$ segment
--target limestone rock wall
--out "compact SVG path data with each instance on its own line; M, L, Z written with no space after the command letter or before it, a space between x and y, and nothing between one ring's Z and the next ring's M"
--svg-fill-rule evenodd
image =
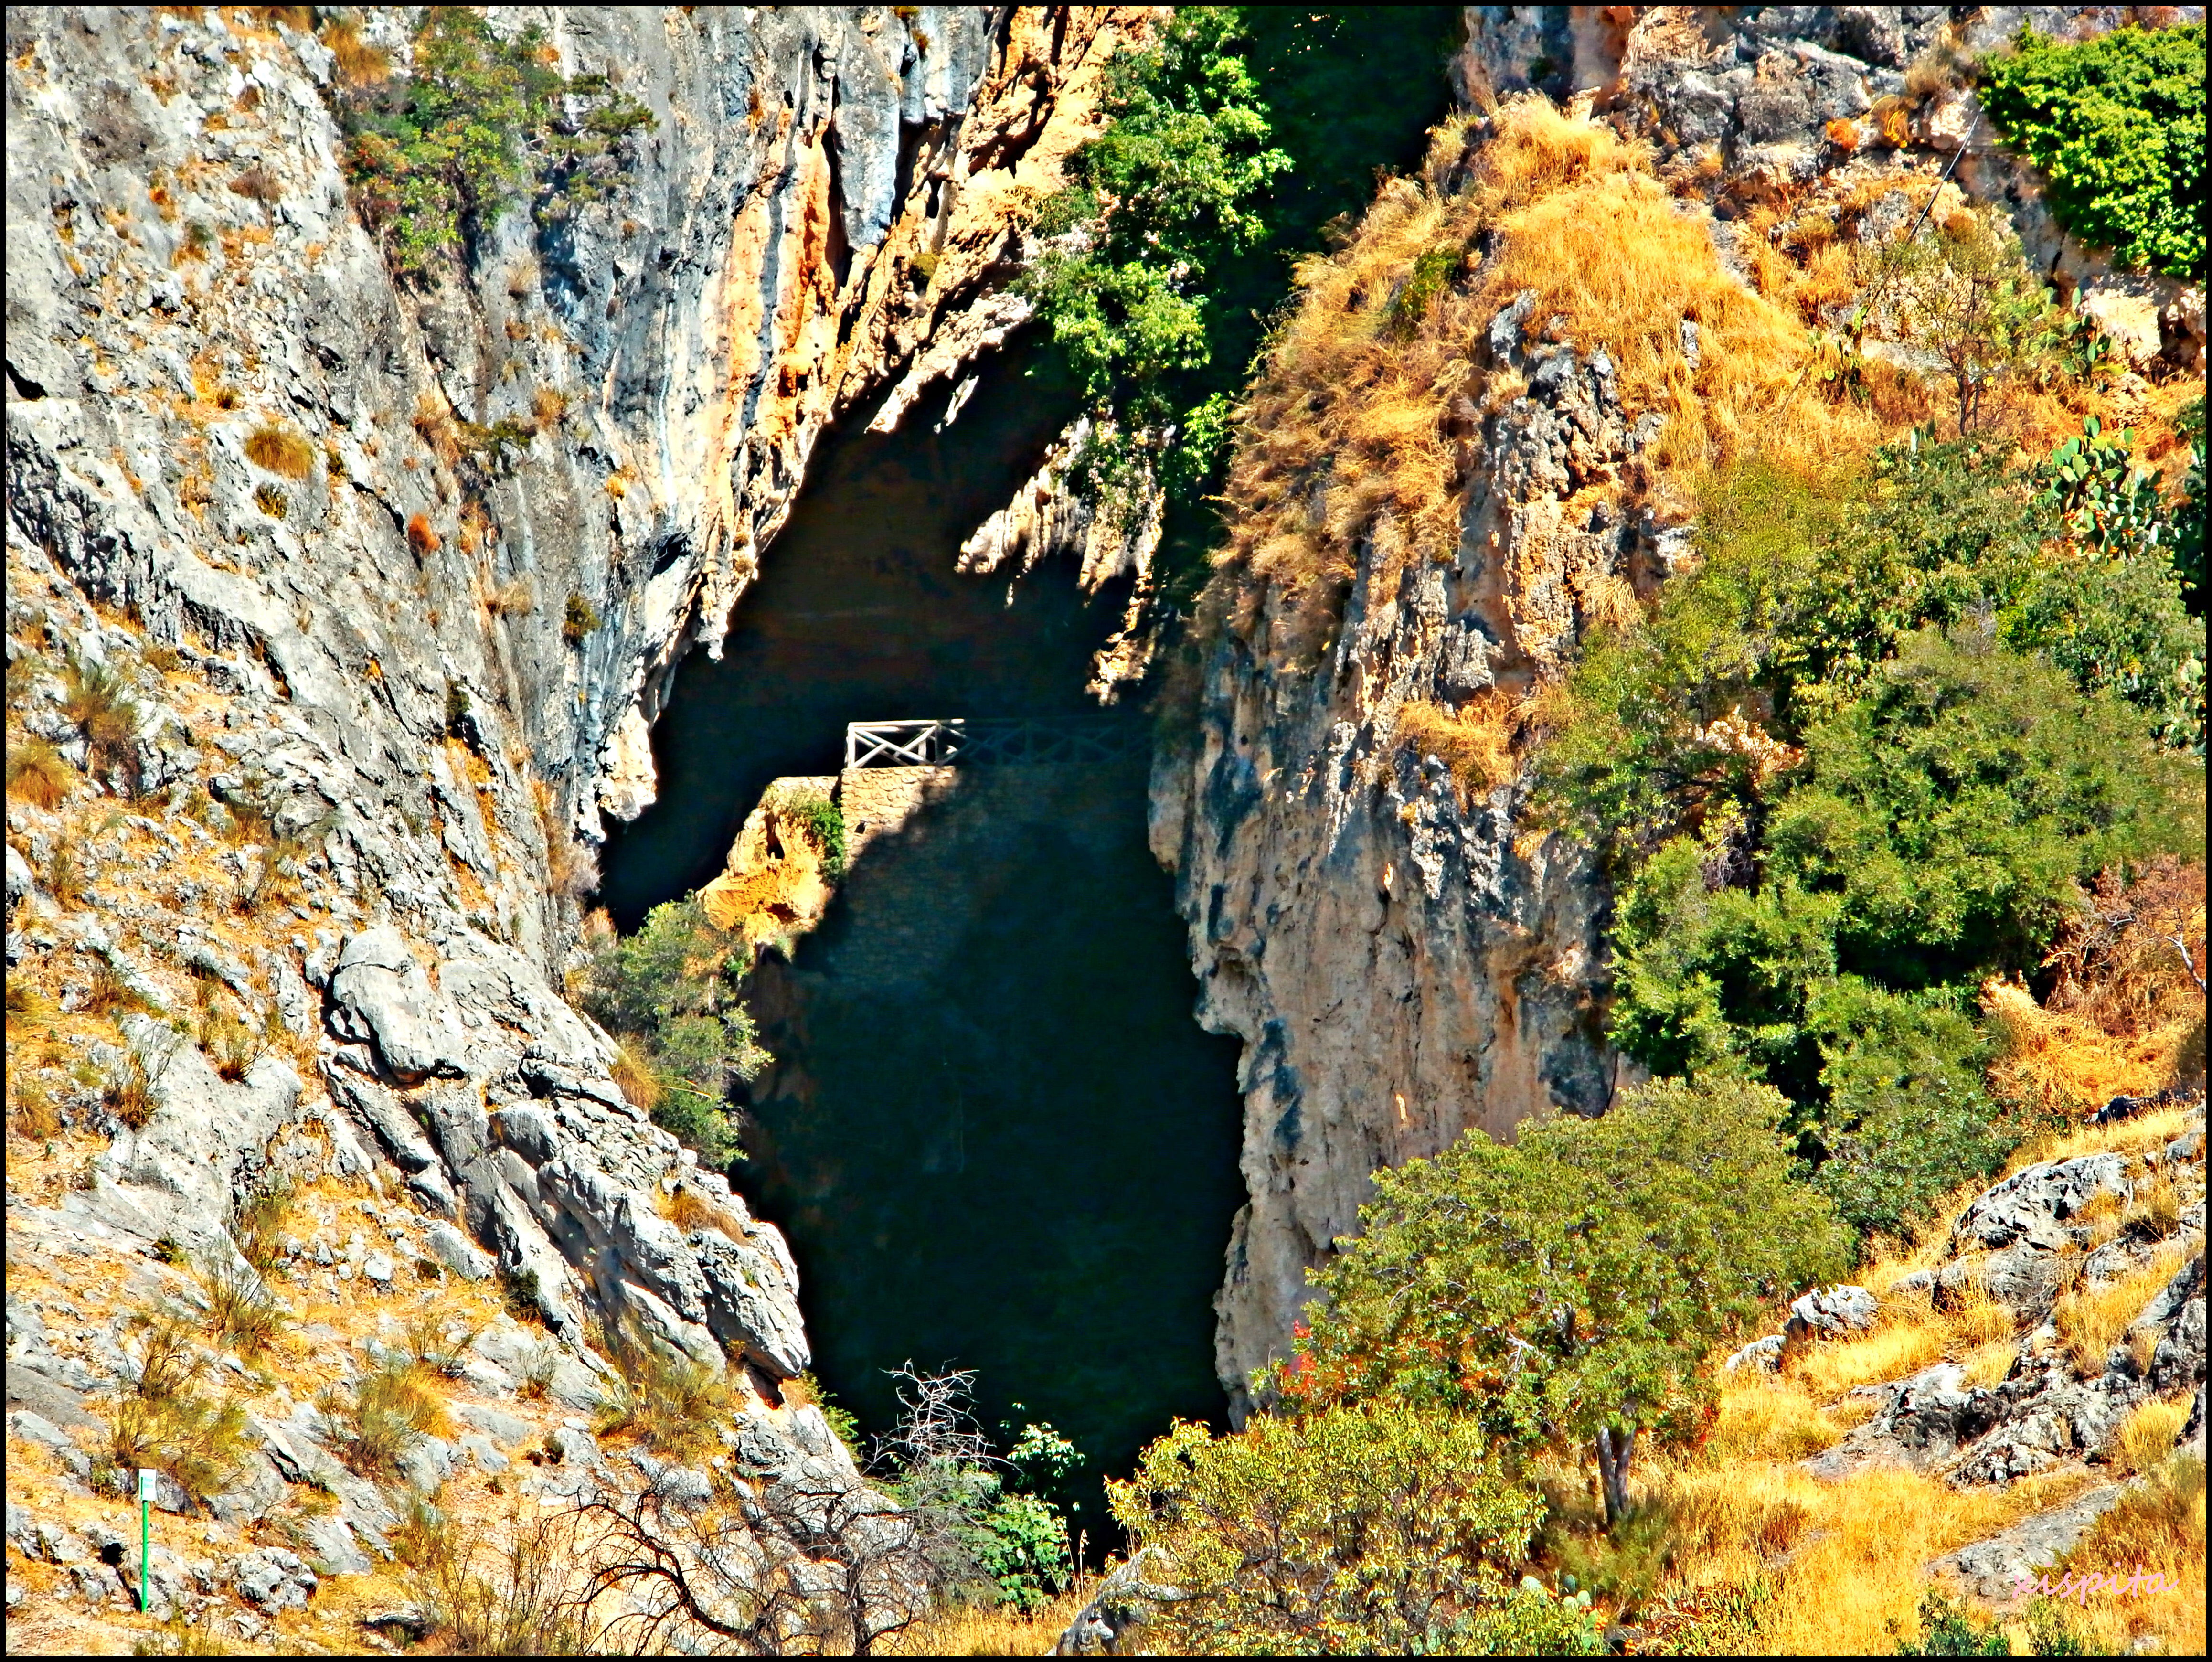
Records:
M744 1378L773 1458L850 1463L813 1411L781 1404L774 1385L808 1363L795 1275L782 1241L615 1087L611 1043L563 1001L561 974L604 814L634 816L653 794L647 733L683 652L718 644L830 422L874 405L884 425L1018 325L1017 206L1089 130L1091 82L1138 13L1110 8L524 8L497 10L495 29L542 24L567 72L607 71L653 113L621 190L559 222L512 212L440 282L398 282L346 198L325 46L248 11L44 7L8 15L6 430L9 745L46 743L64 770L52 791L9 793L9 978L49 1001L53 1042L9 1066L58 1115L52 1136L9 1166L9 1387L48 1392L46 1423L84 1415L82 1392L127 1388L126 1310L178 1294L187 1263L231 1265L238 1207L276 1180L369 1185L389 1246L337 1255L343 1228L293 1262L331 1299L411 1285L412 1263L525 1290L592 1402L587 1341L602 1318L623 1320ZM131 732L94 743L71 697L90 673L122 691ZM275 1488L234 1508L246 1524L314 1467L297 1434L267 1440ZM15 1300L19 1222L74 1296ZM405 70L414 14L371 9L363 32ZM513 1397L524 1365L488 1330L485 1388ZM374 1549L392 1514L367 1494L340 1522ZM469 437L504 423L520 440L471 451ZM332 1379L368 1364L334 1342Z

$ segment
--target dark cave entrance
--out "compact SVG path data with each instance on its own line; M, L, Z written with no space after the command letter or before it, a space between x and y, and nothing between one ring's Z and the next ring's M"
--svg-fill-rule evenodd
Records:
M777 1064L757 1085L738 1186L791 1239L819 1379L871 1431L888 1425L894 1408L888 1368L975 1367L985 1427L1048 1420L1085 1454L1072 1527L1088 1532L1092 1563L1112 1537L1098 1479L1127 1473L1138 1449L1177 1415L1220 1422L1225 1404L1213 1370L1213 1296L1241 1185L1235 1044L1198 1029L1182 923L1147 846L1143 760L1085 769L976 768L900 834L871 847L793 962L763 961L754 1002ZM1027 478L1073 405L1015 360L994 367L948 429L942 391L890 436L846 429L826 437L802 497L736 613L723 661L688 659L653 737L660 800L607 844L604 898L621 928L714 875L744 814L773 777L837 770L848 720L1082 713L1091 656L1119 618L1118 595L1084 605L1068 569L1042 568L1016 584L956 573L957 545Z

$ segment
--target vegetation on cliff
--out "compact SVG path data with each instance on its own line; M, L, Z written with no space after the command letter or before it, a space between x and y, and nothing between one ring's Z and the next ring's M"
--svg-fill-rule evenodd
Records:
M357 27L334 27L343 72L333 96L347 141L343 159L347 180L364 222L382 236L395 271L425 279L489 231L502 214L536 192L541 213L556 218L608 193L625 174L620 147L628 137L653 125L650 113L601 73L562 76L550 37L534 22L508 35L495 31L480 11L463 6L427 7L416 33L412 74L391 76L376 54L363 54Z
M2206 257L2204 24L2161 29L2119 28L2084 41L2060 42L2025 27L2011 52L1994 56L1980 70L1982 102L2000 132L2045 175L2045 198L2067 229L2090 247L2110 249L2123 264L2201 282Z
M744 938L715 928L696 895L654 908L637 931L623 938L604 928L591 940L589 958L571 990L581 1007L604 1025L623 1049L615 1075L629 1099L716 1166L726 1166L741 1153L726 1103L732 1083L752 1077L768 1061L737 994L752 957Z
M1142 468L1168 491L1164 565L1170 594L1187 601L1218 525L1206 498L1218 488L1236 395L1290 286L1290 262L1319 246L1324 226L1358 213L1370 195L1375 168L1411 162L1446 101L1443 60L1460 25L1456 8L1367 7L1317 10L1257 7L1180 8L1149 44L1123 50L1107 71L1104 132L1071 158L1067 186L1041 205L1035 224L1045 248L1025 283L1101 423L1081 466L1087 489L1114 499Z
M1270 334L1225 469L1228 524L1200 623L1252 664L1230 755L1301 791L1304 701L1378 750L1357 776L1419 828L1431 773L1451 775L1467 807L1594 847L1613 885L1604 1009L1614 1045L1658 1077L1592 1121L1535 1118L1509 1148L1473 1133L1437 1156L1376 1173L1376 1201L1321 1270L1294 1360L1255 1379L1261 1414L1231 1439L1179 1426L1115 1498L1131 1538L1200 1567L1175 1642L1247 1651L1433 1647L1443 1629L1402 1617L1409 1562L1366 1557L1448 1524L1457 1495L1402 1491L1388 1527L1366 1527L1310 1450L1352 1435L1458 1435L1546 1504L1522 1562L1644 1623L1638 1651L1813 1651L1948 1643L1945 1609L1911 1622L1930 1560L2059 1504L2087 1480L2069 1468L1978 1489L1915 1470L1819 1481L1799 1463L1841 1444L1891 1398L1863 1390L1949 1364L1980 1394L2041 1365L2028 1331L2048 1313L2078 1377L2148 1368L2148 1311L2189 1250L2167 1192L2181 1115L2126 1133L2073 1131L2085 1108L2203 1079L2204 637L2201 410L2163 359L2122 379L2096 325L2045 290L2005 219L1921 168L1868 161L1808 185L1723 180L1725 158L1521 99L1443 126L1419 175L1390 182L1340 250L1301 269L1302 303ZM2112 167L2060 210L2071 229L2148 264L2203 218L2200 161L2161 161L2188 112L2133 74L2039 58L2033 41L1984 79L2043 111L2118 100ZM2060 1266L2055 1295L1991 1292L1948 1227L1993 1179L2115 1148L2147 1176L2081 1227L2070 1251L2131 1242L2126 1273ZM2069 1447L2171 1488L2144 1556L2202 1576L2202 1467L2172 1452L2189 1383L2146 1403L2139 1431ZM1814 1348L1812 1319L1731 1373L1721 1363L1802 1288L1844 1272L1875 1291L1872 1330ZM1471 696L1404 685L1439 617L1474 612L1494 678ZM1597 362L1635 445L1615 449L1556 388ZM1525 551L1571 540L1623 553L1597 581ZM1393 1630L1328 1626L1338 1588L1364 1585ZM2027 1643L2078 1654L2085 1624L2039 1610ZM1571 630L1532 616L1545 583L1573 587ZM2098 1615L2099 1635L2192 1628ZM1492 1606L1511 1577L1474 1578L1462 1608ZM1439 1533L1405 1553L1431 1569L1450 1553Z

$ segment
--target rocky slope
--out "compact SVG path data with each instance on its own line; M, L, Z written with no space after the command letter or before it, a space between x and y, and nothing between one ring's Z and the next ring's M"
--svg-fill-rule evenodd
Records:
M163 1504L217 1519L161 1595L191 1604L232 1586L268 1611L299 1602L237 1551L332 1464L301 1395L361 1373L410 1312L482 1330L460 1380L498 1429L474 1462L480 1479L543 1426L515 1401L535 1368L574 1405L593 1401L596 1324L627 1319L741 1379L766 1461L851 1464L817 1415L778 1389L808 1361L794 1274L782 1240L615 1088L607 1040L562 1001L562 967L602 813L634 816L653 791L646 734L683 652L718 642L828 423L855 411L884 425L1020 322L1013 209L1087 131L1089 84L1133 15L1115 8L552 9L503 12L498 27L543 25L566 71L607 70L653 113L622 191L550 228L517 211L440 283L397 284L343 186L331 51L289 24L209 10L19 9L8 19L7 520L9 751L50 744L49 787L9 792L9 1350L10 1544L68 1574L9 1580L11 1636L27 1588L96 1604L124 1597L121 1556L82 1534L113 1474L88 1458L139 1371L132 1318L196 1292L198 1275L260 1280L237 1251L241 1208L283 1187L299 1208L271 1280L295 1315L294 1370L248 1383L254 1452L220 1499L165 1491ZM338 1509L304 1535L327 1570L385 1549L398 1501L333 1476ZM404 72L412 26L398 11L369 13L364 33ZM32 1623L48 1648L86 1636L52 1610ZM558 1351L544 1366L492 1287ZM468 1436L425 1458L470 1465Z
M1510 303L1477 323L1452 372L1455 546L1447 559L1406 559L1403 536L1370 534L1358 545L1334 637L1315 657L1280 592L1245 590L1253 620L1218 631L1204 661L1195 736L1162 752L1153 777L1153 847L1175 870L1207 1026L1243 1038L1247 1206L1229 1248L1216 1353L1221 1379L1240 1406L1250 1372L1282 1350L1308 1292L1304 1275L1356 1221L1374 1167L1434 1153L1471 1126L1501 1134L1538 1111L1602 1112L1625 1072L1604 1042L1603 889L1574 846L1528 828L1518 782L1461 796L1441 759L1400 743L1395 721L1408 704L1527 699L1565 664L1582 629L1631 591L1644 596L1692 547L1692 528L1668 505L1659 413L1627 405L1607 353ZM2124 19L2113 8L1766 7L1722 17L1707 8L1472 7L1458 80L1476 107L1531 88L1597 109L1607 125L1652 144L1656 173L1683 211L1702 219L1723 269L1747 284L1747 215L1762 206L1778 247L1795 214L1823 214L1885 235L1884 183L1936 173L1968 145L1952 186L2012 204L2035 258L2100 318L2136 364L2202 365L2202 294L2160 279L2117 279L2062 238L1958 85L1908 93L1906 67L1937 50L1978 52L2033 21L2046 27L2109 27ZM1287 488L1320 504L1330 485L1326 457ZM1699 369L1698 326L1684 318L1679 364L1686 380ZM1641 508L1622 513L1613 484L1642 471ZM1280 429L1248 440L1271 456L1291 443ZM1376 211L1420 212L1418 192ZM1391 301L1414 277L1397 270Z

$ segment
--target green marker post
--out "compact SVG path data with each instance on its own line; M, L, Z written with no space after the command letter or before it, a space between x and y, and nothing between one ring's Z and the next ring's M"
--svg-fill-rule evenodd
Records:
M153 1469L137 1469L137 1495L141 1510L142 1534L141 1597L142 1614L150 1610L150 1504L154 1496L156 1474Z

